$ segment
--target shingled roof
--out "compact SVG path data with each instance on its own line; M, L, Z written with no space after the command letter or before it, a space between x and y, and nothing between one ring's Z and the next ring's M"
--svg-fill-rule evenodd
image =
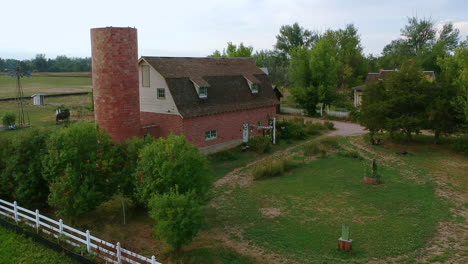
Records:
M275 95L273 88L267 75L259 68L255 64L254 59L248 58L188 58L166 57L141 57L147 62L164 77L168 86L175 103L182 117L187 118L233 111L237 111L277 105L279 101ZM194 83L201 87L208 87L208 97L203 99L199 98L195 88ZM258 93L252 93L247 80L258 85Z
M352 89L359 91L361 91L365 90L367 84L388 78L393 72L394 72L399 70L385 70L381 69L379 72L375 73L368 73L364 84L360 86L353 87ZM423 74L433 79L435 79L435 75L434 71L422 71Z

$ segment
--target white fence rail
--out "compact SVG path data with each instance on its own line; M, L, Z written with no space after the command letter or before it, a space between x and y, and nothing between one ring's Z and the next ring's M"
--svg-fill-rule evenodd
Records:
M0 215L13 219L17 223L23 223L32 227L36 230L37 233L44 233L52 236L73 246L79 247L81 246L86 247L86 251L103 259L107 262L121 264L129 263L132 264L140 264L144 263L155 264L162 264L156 261L155 256L148 258L128 250L121 247L119 242L115 245L98 238L91 235L89 230L83 232L64 224L62 220L56 221L40 214L39 209L34 212L19 206L18 206L16 202L11 203L4 200L0 199Z
M329 116L340 118L348 118L350 116L350 112L344 111L340 111L326 110L325 113Z

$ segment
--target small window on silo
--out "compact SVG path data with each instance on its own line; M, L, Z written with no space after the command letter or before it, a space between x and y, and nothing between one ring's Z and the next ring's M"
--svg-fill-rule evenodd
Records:
M148 65L144 65L141 67L142 77L142 86L145 87L150 87L150 67Z

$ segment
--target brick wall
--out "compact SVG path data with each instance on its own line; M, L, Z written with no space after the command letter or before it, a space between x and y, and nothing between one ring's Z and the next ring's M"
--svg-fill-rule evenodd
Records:
M175 134L183 134L183 123L182 118L178 115L169 114L165 114L146 112L140 112L141 123L143 126L150 125L154 124L159 126L158 131L158 135L152 135L156 137L159 136L164 136L164 137L168 136L171 132Z
M194 118L184 119L183 122L183 130L185 135L189 141L195 144L199 147L204 147L223 143L242 138L243 123L257 124L258 121L262 121L262 125L267 125L268 120L274 116L276 112L276 106L272 106L270 107L260 108L248 110L225 113ZM205 140L205 131L211 130L216 129L218 130L218 138L211 140ZM262 134L262 131L255 128L250 135L253 136Z
M148 112L141 112L141 121L142 125L154 124L159 126L159 136L168 136L171 132L177 134L182 134L186 136L189 141L200 147L205 147L242 139L242 131L244 123L255 124L260 120L263 125L267 125L268 120L274 116L276 112L276 105L270 107L260 108L249 110L239 111L199 117L195 118L183 119L178 115L152 113ZM205 140L205 132L214 129L218 130L218 138L211 140ZM262 134L262 131L255 128L250 135L253 136Z
M97 28L91 29L92 54L92 72L95 119L101 128L110 133L114 141L119 142L132 137L140 135L140 114L138 71L137 30L133 28L121 28L109 27L107 28Z

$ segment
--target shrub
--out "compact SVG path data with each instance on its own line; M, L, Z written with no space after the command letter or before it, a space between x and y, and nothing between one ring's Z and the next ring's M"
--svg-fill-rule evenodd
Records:
M197 198L199 196L194 192L188 192L180 194L176 189L166 193L153 195L149 202L150 214L151 218L155 220L154 231L157 237L163 240L173 248L178 249L183 245L185 245L191 242L201 228L204 216L204 209Z
M253 169L253 175L255 180L263 179L281 175L286 172L298 166L298 163L288 158L283 158L279 160L268 159L256 165Z
M371 178L380 178L380 173L379 175L377 163L375 159L373 159L371 165L368 169L367 172L367 176Z
M314 123L309 121L305 123L305 130L307 134L312 135L318 135L322 133L320 132L327 129L320 123Z
M208 171L208 166L206 157L200 153L197 147L187 142L184 136L177 136L172 134L165 138L160 138L147 145L141 150L136 171L134 175L136 180L136 196L140 202L147 205L151 197L155 194L163 194L178 186L178 191L182 194L192 190L202 199L206 197L212 183Z
M342 150L344 151L340 151L339 150L338 155L345 157L352 158L363 159L357 151L351 150Z
M327 137L328 138L324 138L318 141L318 143L326 148L336 149L340 147L339 146L338 139L337 138Z
M451 145L453 150L464 153L464 154L468 155L468 136L462 136L454 139Z
M42 172L42 166L41 159L46 154L47 150L46 146L47 140L50 134L50 131L34 129L29 129L23 131L12 138L10 153L6 160L6 164L5 173L10 174L14 183L14 199L25 206L32 207L42 207L45 203L49 194L49 189L47 183L43 177Z
M4 113L4 115L2 117L2 122L4 126L11 126L15 124L16 118L15 114L14 113L6 112L8 113Z
M327 121L322 124L329 130L335 130L334 123L332 122Z
M250 137L248 144L250 148L250 150L254 151L260 154L269 152L271 149L271 138L268 136L255 136L251 138Z
M318 144L316 143L311 143L304 145L303 151L305 156L313 156L319 154L321 150L320 149Z
M235 149L229 149L227 150L215 153L209 155L209 159L216 162L221 162L237 160L238 158L238 157L235 152L237 150Z
M8 163L8 159L13 153L12 142L11 138L4 137L0 137L0 181L0 198L11 200L13 200L13 195L15 188L15 183L12 176L10 172L6 170Z
M122 167L115 160L116 149L111 140L109 135L98 130L93 123L80 123L56 131L51 135L47 145L48 151L42 162L43 166L43 175L49 185L50 193L48 200L49 205L58 208L57 215L77 216L89 211L108 199L114 192L116 188L115 184L117 172Z
M277 126L278 135L280 139L289 140L298 140L305 139L306 135L306 132L303 125L299 125L295 123L287 121L281 121L277 123L276 128Z

